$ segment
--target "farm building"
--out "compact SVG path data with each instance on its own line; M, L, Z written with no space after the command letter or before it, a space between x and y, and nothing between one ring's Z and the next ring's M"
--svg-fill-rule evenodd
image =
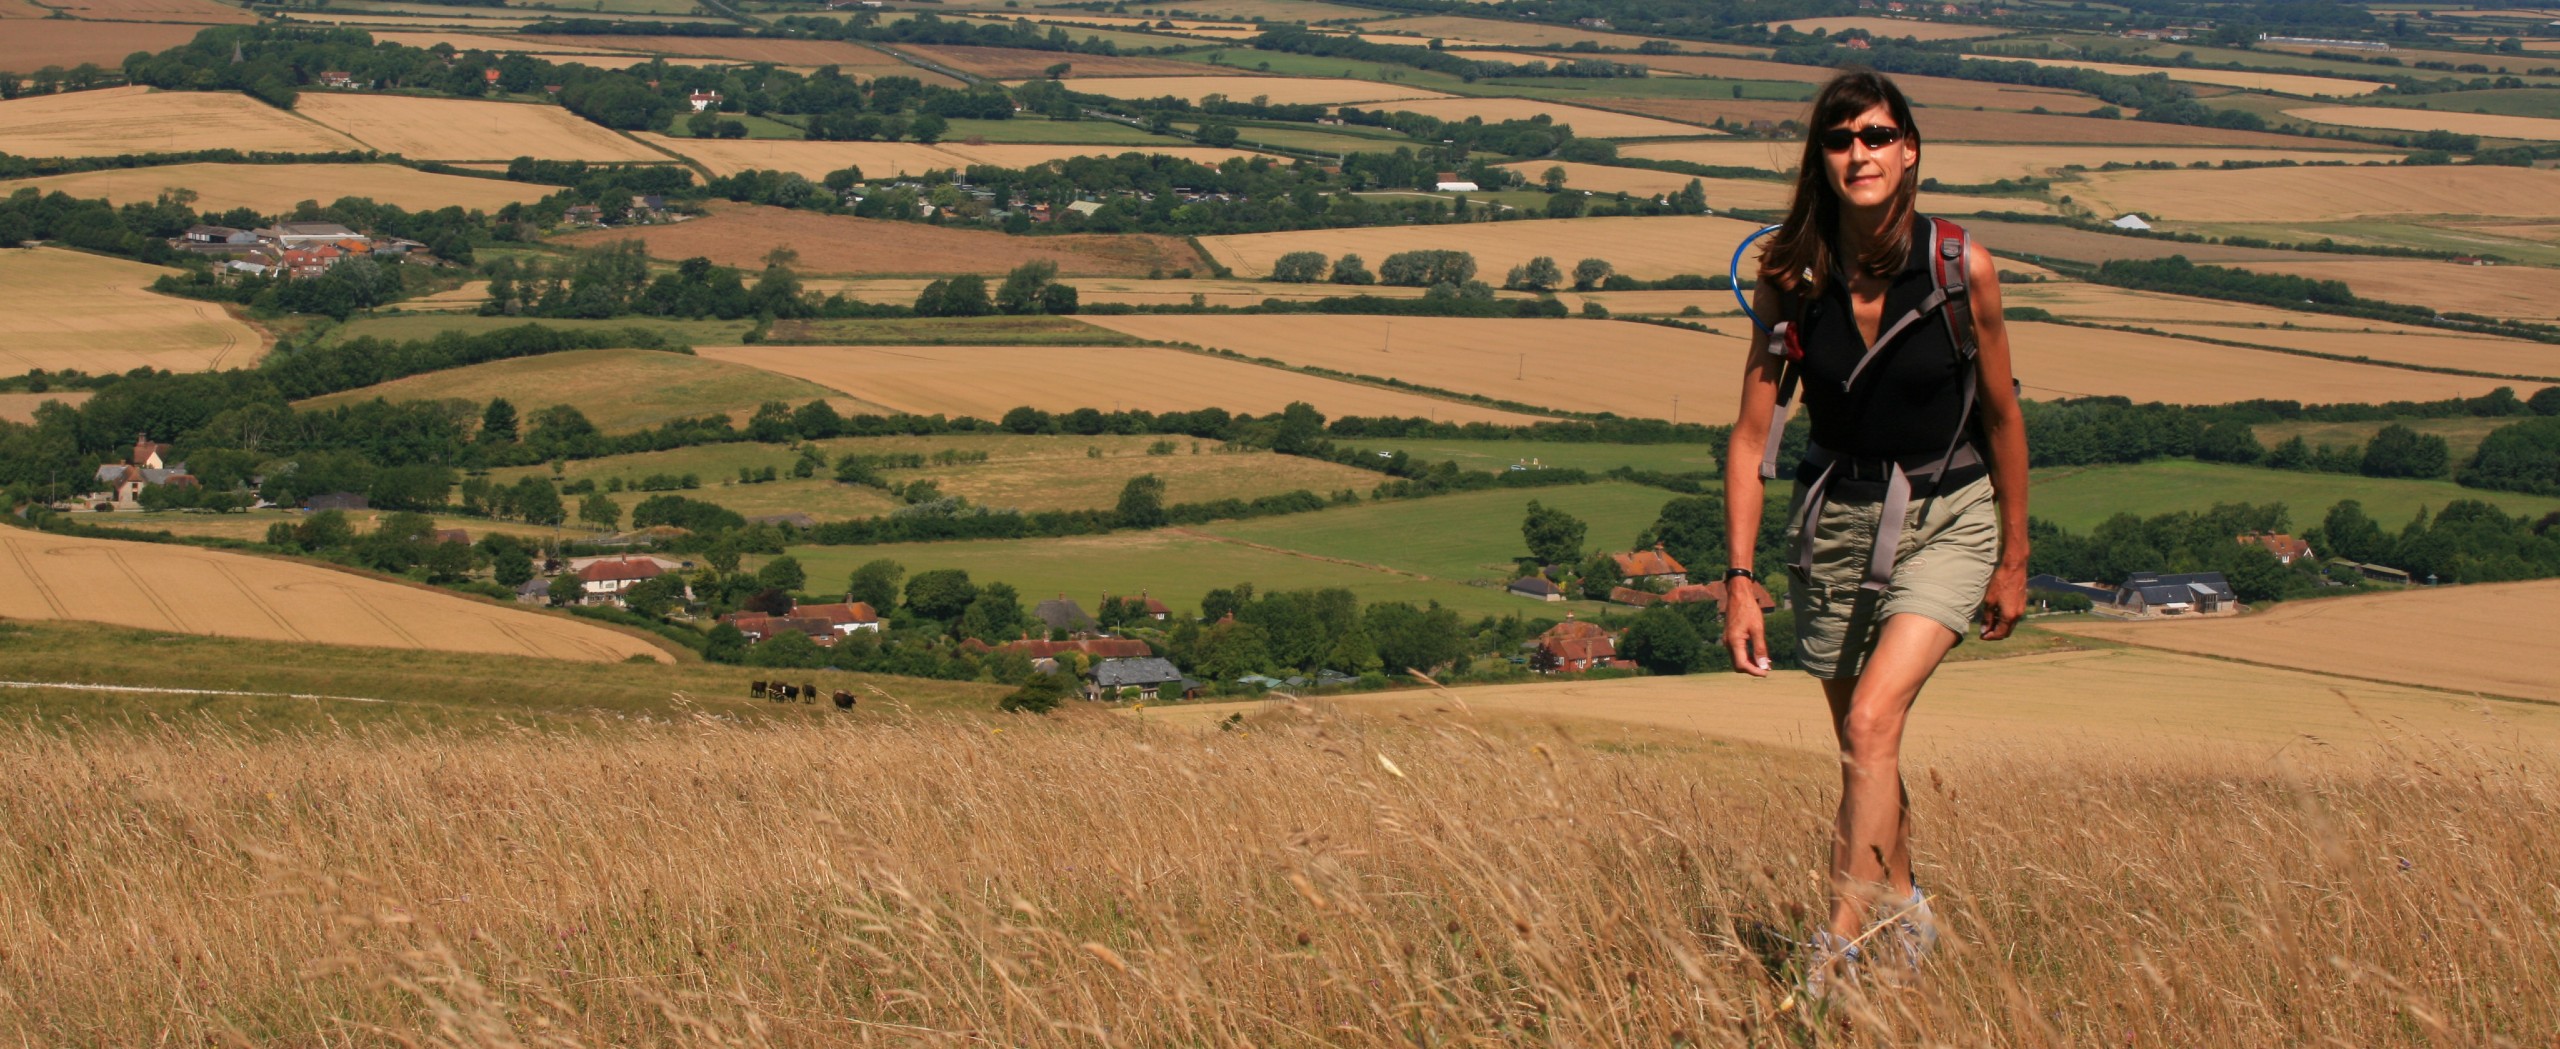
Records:
M149 441L146 435L138 435L126 462L101 464L94 474L99 489L83 497L81 503L95 510L134 510L140 508L140 497L145 488L157 485L195 486L198 482L182 463L164 461L163 453L168 446Z
M2111 608L2120 613L2139 616L2214 615L2235 613L2238 609L2238 599L2224 575L2218 572L2196 573L2137 573L2127 578L2111 595Z
M1555 584L1540 576L1528 576L1515 581L1507 589L1511 594L1532 599L1552 602L1565 600L1561 591Z
M798 633L823 646L832 646L839 635L830 620L814 616L775 616L758 613L735 613L722 617L723 621L735 627L754 644L788 633Z
M2237 542L2242 546L2255 545L2265 549L2272 554L2283 564L2290 565L2299 559L2316 557L2306 540L2281 533L2254 533L2237 536Z
M346 511L363 511L369 509L369 498L363 494L342 491L312 495L305 498L299 508L306 512L315 513L331 510Z
M667 570L657 560L649 558L618 557L592 560L576 570L583 592L582 603L623 605L623 591L665 574Z
M834 634L849 635L857 631L880 631L882 622L872 606L864 602L841 602L824 604L796 605L792 614L796 617L811 617L823 619L828 622Z
M1093 700L1134 698L1141 700L1157 700L1169 685L1182 698L1194 698L1203 684L1187 678L1168 660L1157 657L1140 658L1106 659L1095 665L1087 687L1087 698Z
M1618 658L1615 646L1616 636L1597 624L1569 618L1565 621L1551 628L1538 638L1531 659L1532 669L1542 673L1579 672L1602 667L1633 668L1633 663Z
M1652 548L1611 555L1621 577L1631 583L1657 582L1672 587L1678 587L1689 582L1684 567L1657 542Z
M2345 558L2333 558L2326 563L2332 568L2349 568L2368 581L2392 583L2402 585L2410 585L2415 581L2408 571L2382 565L2352 561Z
M337 223L312 221L308 222L283 222L271 227L254 231L258 238L289 249L323 245L335 245L347 241L361 241L365 239L353 229Z
M1608 596L1609 602L1641 608L1651 606L1663 600L1660 595L1622 585L1612 588Z
M1093 630L1098 626L1098 622L1075 602L1061 593L1055 599L1040 601L1031 614L1051 630L1075 633Z

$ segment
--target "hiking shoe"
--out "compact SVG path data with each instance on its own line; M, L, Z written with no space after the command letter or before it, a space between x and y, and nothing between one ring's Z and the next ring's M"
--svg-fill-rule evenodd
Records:
M1822 1002L1834 996L1842 986L1855 981L1862 959L1861 946L1824 930L1816 930L1802 949L1802 971L1798 986L1798 997L1808 1003Z
M1926 959L1934 953L1939 935L1939 924L1922 889L1915 883L1911 895L1902 905L1893 919L1892 940L1906 969L1915 974Z

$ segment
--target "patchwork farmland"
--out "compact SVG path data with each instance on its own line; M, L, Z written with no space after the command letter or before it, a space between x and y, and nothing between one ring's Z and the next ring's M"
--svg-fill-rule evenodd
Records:
M326 164L258 165L205 163L109 170L0 182L0 197L24 187L120 203L149 203L167 189L193 190L197 208L214 212L246 207L261 213L289 212L301 201L333 202L343 197L360 197L412 210L429 210L450 206L493 212L507 204L537 201L551 188L485 178L430 173L392 164Z
M9 153L25 156L108 156L145 151L168 152L220 149L257 150L279 152L326 152L364 148L348 136L238 94L207 92L163 92L127 87L16 98L0 102L0 141L7 141Z
M187 547L50 535L17 528L0 528L0 616L23 619L77 620L176 632L294 642L533 656L587 662L620 662L633 657L671 661L655 644L601 625L505 607L440 591L297 563Z
M230 316L217 304L155 294L146 289L158 276L175 271L144 264L52 248L0 251L0 371L19 374L31 369L73 369L96 374L120 373L140 366L186 372L254 365L264 352L266 341L257 331Z
M1580 258L1599 257L1612 263L1616 272L1644 280L1721 271L1739 241L1758 228L1756 223L1713 216L1609 217L1447 225L1350 228L1200 237L1205 248L1239 275L1268 275L1280 255L1308 250L1332 257L1357 253L1373 268L1396 252L1430 249L1464 251L1476 256L1480 273L1498 279L1508 268L1539 256L1552 257L1569 270Z
M1001 233L840 216L817 216L770 207L726 205L712 210L710 217L677 224L585 232L558 239L560 243L585 247L622 240L642 241L652 257L671 260L700 256L725 265L760 268L765 254L778 246L794 248L807 272L832 275L1000 273L1034 260L1056 262L1062 275L1140 276L1156 271L1207 269L1206 263L1183 239L1156 235L1081 235L1035 238L1009 237Z
M556 107L496 102L376 95L312 93L301 98L296 111L374 150L428 160L503 160L529 155L542 159L629 162L662 162L670 158Z
M503 396L530 409L564 403L576 408L604 433L620 433L663 424L676 419L715 415L742 421L761 403L778 400L795 405L832 396L826 388L759 369L655 350L582 350L492 362L418 375L299 402L298 408L327 408L381 398L396 401L458 400L478 405ZM848 397L837 406L848 413L864 407Z
M1174 156L1212 167L1230 158L1262 156L1249 150L1182 145L1176 138L1140 146L1105 143L1088 145L995 143L829 142L781 140L716 140L680 138L651 134L640 138L653 146L695 161L719 175L757 168L793 172L815 180L842 168L858 167L867 178L883 178L984 165L1023 168L1072 157L1139 152Z
M2366 151L2279 150L2215 147L2079 146L2053 147L1950 143L1923 147L1922 174L1948 184L1969 185L2052 175L2069 165L2096 169L2110 163L2131 165L2163 162L2182 165L2225 161L2359 163L2395 161L2397 155ZM1779 172L1793 172L1801 152L1801 143L1769 141L1697 141L1631 144L1621 152L1632 157L1735 167L1756 167ZM1929 117L1923 116L1924 135ZM2297 169L2276 169L2290 174Z

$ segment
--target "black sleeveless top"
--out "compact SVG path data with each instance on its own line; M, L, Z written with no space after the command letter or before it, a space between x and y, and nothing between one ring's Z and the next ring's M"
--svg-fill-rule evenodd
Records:
M1861 459L1894 459L1909 467L1931 462L1947 452L1958 427L1963 426L1965 365L1957 353L1943 316L1935 311L1897 333L1858 377L1855 388L1843 387L1868 349L1854 317L1845 279L1836 274L1822 296L1807 307L1798 332L1806 355L1800 365L1802 398L1814 443L1842 456ZM1933 292L1930 222L1915 214L1907 259L1885 293L1878 332L1883 333ZM1951 472L1945 482L1959 486L1987 473L1982 466Z

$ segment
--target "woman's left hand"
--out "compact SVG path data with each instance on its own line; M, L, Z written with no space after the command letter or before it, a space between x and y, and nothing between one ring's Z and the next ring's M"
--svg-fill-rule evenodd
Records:
M1981 638L1986 641L1998 641L2009 637L2023 615L2026 604L2026 572L2024 567L2005 567L1996 568L1988 585L1980 615L1983 626Z

